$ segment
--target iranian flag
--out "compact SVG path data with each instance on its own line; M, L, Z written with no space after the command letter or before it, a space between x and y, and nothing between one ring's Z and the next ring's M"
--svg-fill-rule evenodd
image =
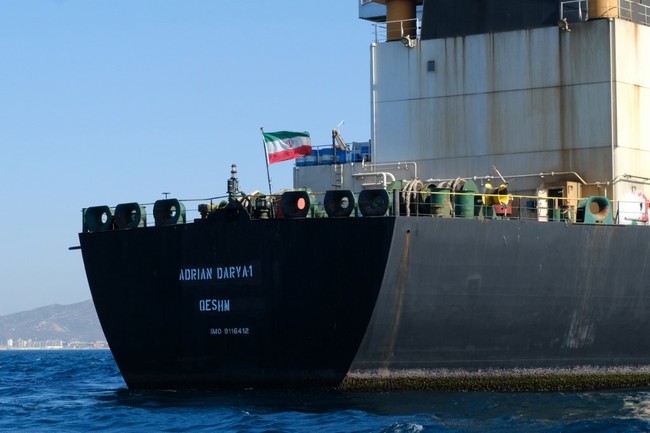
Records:
M311 140L308 132L279 131L275 132L263 133L264 140L269 162L271 164L311 154Z

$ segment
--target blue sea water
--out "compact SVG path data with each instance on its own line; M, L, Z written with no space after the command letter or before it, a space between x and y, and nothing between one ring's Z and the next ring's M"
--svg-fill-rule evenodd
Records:
M212 391L131 391L127 389L109 351L0 351L0 431L57 432L318 432L639 432L650 431L650 390L644 389L575 393L470 393L424 392L356 393L329 390L308 392L245 390L234 392Z

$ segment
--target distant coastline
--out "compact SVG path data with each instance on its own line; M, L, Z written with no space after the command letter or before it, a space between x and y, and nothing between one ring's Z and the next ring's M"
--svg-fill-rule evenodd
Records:
M9 342L0 343L0 351L12 351L35 350L105 350L110 349L107 342L102 340L93 342L77 341L72 342L62 341L57 342L53 341L30 341L18 340L18 344L11 341L12 344L8 344Z
M91 300L68 305L51 305L27 311L0 316L0 350L68 350L109 349Z
M0 344L0 352L21 351L78 351L101 350L110 350L110 349L105 341L105 347L50 347L40 348L34 347L20 348L8 347Z

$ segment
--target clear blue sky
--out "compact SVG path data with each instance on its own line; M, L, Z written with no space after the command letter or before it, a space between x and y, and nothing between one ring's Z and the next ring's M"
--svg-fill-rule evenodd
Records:
M264 156L259 129L310 131L314 145L331 143L331 130L343 119L342 134L347 141L366 141L369 137L369 46L373 39L372 26L358 18L358 0L297 1L293 0L163 0L149 1L115 0L0 0L0 195L2 199L0 277L0 315L56 303L67 304L90 299L80 252L67 249L78 244L82 208L95 205L156 201L167 190L176 198L201 198L224 194L231 163L238 163L241 190L267 190ZM291 186L292 162L271 165L274 190Z

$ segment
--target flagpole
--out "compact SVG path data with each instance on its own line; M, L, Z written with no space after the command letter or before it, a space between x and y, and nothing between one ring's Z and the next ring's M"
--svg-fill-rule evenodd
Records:
M262 135L264 151L265 151L265 159L267 175L267 179L269 188L269 198L272 199L272 190L270 174L269 167L268 154L266 146L266 142L264 138L264 132L263 127L259 127Z

